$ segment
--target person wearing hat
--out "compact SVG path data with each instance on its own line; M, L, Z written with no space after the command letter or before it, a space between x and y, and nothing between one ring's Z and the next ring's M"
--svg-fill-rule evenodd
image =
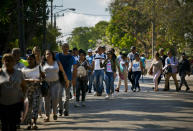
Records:
M182 58L179 63L179 69L180 83L179 89L180 91L183 84L186 86L186 91L190 90L189 86L188 85L186 80L185 79L186 75L188 74L190 77L191 67L190 69L190 64L186 57L186 54L184 53L182 53Z
M92 89L93 83L93 73L91 69L89 69L88 72L88 82L89 82L88 87L88 91L90 94ZM93 59L94 57L92 53L92 49L88 49L87 53L89 54L86 56L86 60L88 61L90 67L91 66L92 66Z

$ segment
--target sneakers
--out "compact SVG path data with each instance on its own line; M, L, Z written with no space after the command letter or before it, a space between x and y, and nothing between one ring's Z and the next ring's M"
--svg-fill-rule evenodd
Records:
M72 96L71 100L73 100L77 97L74 96Z
M105 98L106 99L110 99L110 95L106 95Z
M138 87L137 92L140 92L142 90L139 88Z
M112 93L110 96L111 99L112 97L112 99L116 96Z
M97 96L97 92L93 92L95 93L92 95Z
M86 105L84 101L81 102L82 107L85 107Z
M80 105L78 101L76 101L74 105L76 107L80 107Z
M80 106L80 102L76 101L74 106L77 107L81 107L79 106L85 107L86 105L84 101L81 102L81 104Z

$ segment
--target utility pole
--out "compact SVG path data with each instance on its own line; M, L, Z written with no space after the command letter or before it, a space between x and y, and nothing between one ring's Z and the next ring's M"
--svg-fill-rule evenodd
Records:
M25 38L24 23L24 15L23 4L23 0L17 0L17 4L18 14L18 23L19 37L19 47L21 50L21 55L24 56L25 56Z
M47 48L46 41L46 8L47 0L44 0L43 9L43 38L42 51L43 51Z
M152 21L152 60L154 57L154 52L155 48L154 48L156 44L156 38L155 25L155 0L153 0L153 4L152 13L152 18L153 16Z
M51 0L51 28L53 25L53 0Z
M54 27L56 30L56 14L54 14Z

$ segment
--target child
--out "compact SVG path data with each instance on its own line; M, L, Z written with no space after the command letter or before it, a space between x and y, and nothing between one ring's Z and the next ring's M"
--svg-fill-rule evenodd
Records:
M87 60L86 59L86 55L85 51L81 50L79 53L80 57L78 62L77 65L77 77L76 92L76 98L75 107L80 107L79 100L80 102L80 95L82 95L82 100L81 104L82 106L86 106L85 103L85 99L86 93L88 86L87 88L88 84L87 86L88 78L88 73L89 65ZM81 94L80 92L81 90Z

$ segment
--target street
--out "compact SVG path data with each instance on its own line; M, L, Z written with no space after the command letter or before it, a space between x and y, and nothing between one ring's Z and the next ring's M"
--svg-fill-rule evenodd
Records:
M59 117L57 121L54 121L51 116L51 122L45 123L42 118L39 118L39 129L49 131L59 131L63 130L68 131L76 130L81 131L128 131L132 130L143 131L167 130L184 131L189 131L193 130L193 91L193 82L192 80L193 76L189 77L188 80L191 90L190 92L185 92L183 87L181 92L176 92L173 81L170 81L171 85L171 90L168 92L159 91L155 93L152 88L153 86L152 80L149 76L144 78L144 83L140 80L140 84L142 88L141 92L132 93L129 88L129 92L125 93L122 85L121 90L118 94L116 91L114 98L109 100L104 100L105 94L100 97L93 96L93 94L87 94L86 107L74 107L71 100L70 111L70 116L66 117ZM164 85L163 81L161 82L161 89ZM27 126L22 126L23 129ZM116 79L115 86L117 83ZM130 82L129 87L130 89Z

